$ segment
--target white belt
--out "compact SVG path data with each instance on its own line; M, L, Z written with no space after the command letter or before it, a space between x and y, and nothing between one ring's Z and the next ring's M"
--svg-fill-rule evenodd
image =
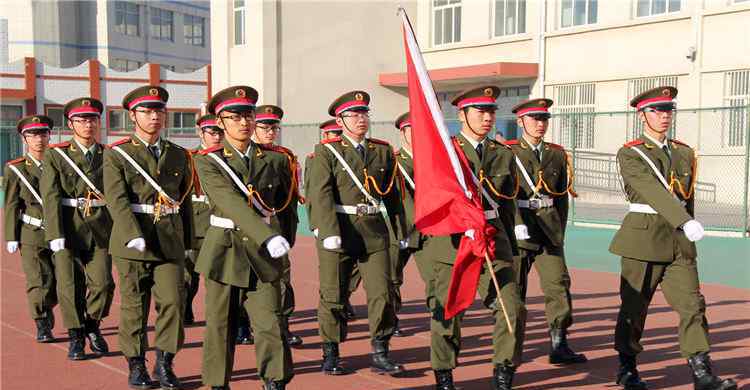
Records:
M192 202L195 202L208 204L208 200L206 196L207 195L199 195L201 196L192 195Z
M42 220L37 218L32 217L26 214L23 214L20 219L23 222L30 225L38 227L42 227Z
M61 203L64 206L77 208L81 209L85 208L88 203L88 207L102 207L106 205L106 201L98 199L74 198L62 198Z
M554 205L554 201L552 198L544 196L546 197L527 199L529 200L523 200L519 199L517 202L518 207L523 208L531 209L531 210L549 207L551 207Z
M223 218L212 214L209 219L209 224L216 227L228 229L235 229L236 227L235 223L230 219L228 218Z
M148 204L131 204L130 207L132 211L136 213L147 214L154 214L154 205ZM175 214L179 213L179 206L172 207L166 206L161 206L160 214L162 215Z
M486 220L490 220L498 218L499 214L497 210L495 209L491 210L484 210L484 215Z
M337 213L362 216L365 215L372 215L380 213L380 208L372 205L366 204L357 204L356 206L344 205L339 205L335 205L335 210Z
M658 212L649 205L647 204L634 203L630 203L629 206L629 211L631 212L649 214L658 214Z

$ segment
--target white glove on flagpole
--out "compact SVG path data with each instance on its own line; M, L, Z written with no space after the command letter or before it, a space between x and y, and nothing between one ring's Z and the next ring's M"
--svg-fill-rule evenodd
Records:
M268 240L266 246L272 258L279 258L283 256L289 252L290 246L288 242L284 237L278 235L273 237Z
M54 239L50 241L50 249L55 253L65 248L65 238L57 238L59 239Z
M6 244L6 248L9 253L15 253L19 248L19 242L17 241L8 241Z
M341 249L341 243L342 245L341 237L339 236L332 236L325 238L323 241L323 247L326 249L330 250Z
M531 238L528 232L528 227L525 225L516 225L514 229L515 235L517 240L524 240L529 239Z
M129 241L126 245L126 247L130 249L134 249L142 253L145 252L146 246L145 239L141 237L139 237Z
M689 241L694 242L698 241L704 237L704 229L700 222L695 220L691 220L683 224L682 229Z

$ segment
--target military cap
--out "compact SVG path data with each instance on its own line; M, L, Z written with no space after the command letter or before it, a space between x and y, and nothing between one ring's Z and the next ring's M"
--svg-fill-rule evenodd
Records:
M360 90L356 90L345 93L333 101L328 108L329 115L333 116L337 116L346 111L369 111L370 95L366 92Z
M198 127L202 130L208 128L214 130L220 129L218 126L216 116L211 114L206 114L197 119L197 123Z
M254 111L258 98L258 92L253 87L239 85L229 87L222 90L215 94L210 100L208 104L208 109L209 113L216 115L225 110L241 112L248 111Z
M639 111L643 110L644 108L656 106L670 106L673 110L675 105L674 100L678 93L677 88L670 86L661 86L642 92L630 100L630 106L635 108Z
M256 121L264 123L276 123L280 122L284 114L283 110L279 107L274 105L262 105L257 107Z
M147 85L135 89L130 92L123 98L122 105L126 110L133 110L138 107L159 108L165 107L169 97L168 91L160 86Z
M90 97L82 97L69 101L63 108L65 118L71 119L75 116L101 116L104 109L101 101Z
M466 90L456 95L453 99L451 103L459 109L463 109L469 107L490 107L497 108L496 100L499 96L500 88L493 86L483 86Z
M512 113L516 114L517 117L520 118L526 115L543 115L549 118L550 114L548 108L554 104L553 100L545 98L538 98L536 99L531 99L523 101L519 103L512 108Z
M400 130L407 126L411 126L409 112L406 112L399 116L396 120L394 124L396 128Z
M326 121L322 123L321 123L319 127L323 134L324 133L325 133L333 131L342 131L342 128L337 124L335 119L330 119Z
M17 131L22 135L28 131L50 131L54 125L53 121L50 117L43 115L34 115L21 118L17 123Z

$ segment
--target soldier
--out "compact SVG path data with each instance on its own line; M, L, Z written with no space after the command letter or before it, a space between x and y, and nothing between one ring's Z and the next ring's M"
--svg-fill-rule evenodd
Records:
M517 193L518 184L513 175L513 155L510 148L488 137L495 123L496 100L500 89L493 86L483 86L460 93L451 101L458 109L458 116L461 123L461 132L453 138L454 146L465 154L482 195L486 218L489 224L496 228L493 270L501 287L500 295L503 301L515 335L511 334L497 300L497 292L492 284L489 270L485 269L480 277L479 292L486 307L492 310L495 321L493 333L493 389L502 390L511 389L514 373L520 362L526 315L525 306L519 296L514 273L514 249L515 241L512 224L516 206L513 200ZM457 360L460 350L462 313L448 320L444 315L444 306L451 278L452 270L461 236L457 234L452 236L428 236L416 263L425 262L423 267L431 267L431 271L423 274L431 278L425 281L431 315L431 363L436 379L436 389L445 390L455 389L451 372L457 365Z
M288 253L291 244L283 237L295 225L295 184L290 179L294 168L285 152L277 147L257 144L250 140L256 124L255 105L258 95L255 89L245 86L233 86L218 92L209 102L208 111L217 116L219 126L224 130L225 138L222 145L202 151L196 160L199 176L211 203L210 225L195 268L204 276L206 289L206 327L203 354L202 382L213 389L227 389L233 366L238 313L243 305L251 319L255 335L257 370L266 390L283 389L293 376L291 351L282 328L280 279L283 271L282 257Z
M311 218L318 230L317 244L319 261L320 297L318 316L321 336L323 340L323 357L322 372L329 375L340 375L348 372L339 362L339 343L346 340L346 319L343 312L353 265L358 264L367 294L369 326L372 346L371 367L375 373L394 375L402 372L405 368L388 358L388 345L393 332L395 314L390 289L390 270L388 229L382 212L386 209L392 224L397 230L396 237L401 240L405 227L399 192L395 183L396 167L393 152L387 142L365 137L369 129L369 95L363 91L351 91L337 98L329 107L329 113L343 129L342 137L325 140L316 146L309 173L308 199L311 209Z
M23 117L17 124L17 129L27 149L27 154L23 157L8 162L3 173L6 181L4 214L5 224L4 235L7 251L12 254L20 249L23 269L26 276L26 289L29 308L37 328L36 341L42 343L55 342L52 332L54 325L53 307L58 303L55 288L55 274L52 255L45 239L43 217L43 200L40 194L39 185L42 174L43 155L48 146L50 130L53 126L53 120L43 114Z
M738 388L732 379L723 380L713 375L709 357L708 322L705 315L705 300L701 293L696 264L697 253L695 243L704 236L703 226L694 219L694 194L696 179L696 153L691 147L677 140L666 138L672 123L677 88L662 86L640 93L629 102L645 126L641 137L624 145L618 152L617 159L624 184L624 191L629 203L629 212L624 219L610 246L610 251L621 257L620 307L615 332L615 348L618 352L620 365L616 382L628 390L647 389L646 384L640 379L636 364L636 356L644 349L640 343L649 305L656 289L660 287L669 304L677 311L680 317L679 338L681 355L686 358L691 369L696 390L725 390Z
M145 354L148 344L146 329L150 303L152 294L157 312L155 330L156 362L153 373L163 390L180 388L180 383L173 371L173 361L184 340L183 320L185 299L184 282L184 262L193 241L191 201L183 202L190 195L193 177L191 156L188 151L160 136L166 120L166 105L169 95L164 88L148 85L133 90L124 97L122 103L134 125L134 134L112 144L104 152L104 195L113 223L109 249L120 278L121 311L119 329L119 344L129 364L129 385L134 388L146 389L151 387L151 379L145 366Z
M195 320L192 302L199 289L199 275L195 270L195 262L203 242L207 230L209 226L209 200L202 189L196 172L193 182L193 190L191 196L193 212L194 239L190 254L186 259L185 268L185 279L186 297L184 321L185 325L193 324ZM203 150L222 144L223 136L223 130L218 127L215 115L208 114L200 117L196 123L198 137L201 141L200 145L192 151L193 156Z
M515 163L520 173L521 187L517 201L518 208L515 217L515 234L518 239L519 253L521 259L518 284L521 290L521 297L525 302L528 283L528 275L533 264L539 276L545 299L545 308L551 340L549 359L550 364L567 364L587 362L585 355L573 352L567 342L567 330L572 324L572 302L570 293L571 279L566 265L564 253L564 240L568 211L568 194L576 196L572 189L572 167L569 163L566 152L562 146L543 141L548 128L550 114L548 109L554 102L549 99L532 99L517 104L511 111L517 115L517 124L524 131L519 139L505 142L513 149Z
M108 353L108 346L99 329L99 324L109 313L115 286L112 277L112 262L108 250L108 242L113 223L104 203L102 166L103 146L96 141L100 128L100 117L104 107L99 100L87 97L72 100L65 105L63 111L68 127L73 130L73 137L70 141L50 146L45 155L43 172L40 186L45 205L45 235L54 254L58 298L63 316L63 321L70 337L68 358L72 360L84 359L85 334L95 355Z
M329 119L319 125L321 142L326 140L340 137L342 132L341 127L337 124L335 119ZM306 156L304 166L303 181L303 185L306 195L308 192L309 169L311 165L311 161L315 155L313 151ZM315 224L311 219L310 202L305 199L305 206L310 230L317 238L318 231Z

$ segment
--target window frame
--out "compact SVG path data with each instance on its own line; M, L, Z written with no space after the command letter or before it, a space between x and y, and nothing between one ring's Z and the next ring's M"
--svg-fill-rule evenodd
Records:
M122 107L118 106L108 106L106 111L107 115L106 120L107 134L121 133L129 131L130 127L129 125L130 123L128 115L128 111ZM122 113L123 122L120 124L124 125L121 127L117 127L113 126L112 115L115 111Z
M144 64L140 61L133 60L121 58L113 58L109 64L109 68L119 72L128 72L140 69ZM117 67L113 66L115 61L124 61L125 65L125 68ZM137 65L133 68L130 68L131 63Z
M115 32L128 36L140 37L141 33L140 24L140 5L129 1L119 0L115 2L115 21L114 28ZM129 31L128 15L135 16L136 20L134 25L135 27L135 33L131 34ZM119 13L123 13L123 24L118 24L117 19ZM131 6L136 10L132 12ZM122 9L118 8L122 7Z
M503 17L503 21L502 25L504 30L506 26L505 21L507 17L507 12L508 8L507 4L510 0L491 0L492 30L492 38L497 38L510 37L527 33L527 20L528 2L525 0L513 0L515 4L515 13L516 19L513 33L508 33L498 34L497 29L497 6L499 2L504 4ZM523 3L523 18L519 17L518 13L521 8L521 3ZM522 19L523 21L523 31L519 31L519 25Z
M578 24L575 23L575 12L576 8L575 6L577 2L576 0L561 0L559 3L559 16L558 23L560 29L566 29L579 27L586 26L595 25L599 23L598 12L598 8L599 0L584 0L586 4L585 10L584 14L586 19L584 23ZM571 24L566 26L564 23L563 4L567 1L571 2ZM595 20L593 21L590 20L591 12L591 4L596 5L596 9Z
M199 47L205 47L205 18L201 16L188 14L183 14L183 27L184 43L188 45ZM198 36L195 34L196 26L200 24L200 35ZM200 40L200 44L196 44L196 40ZM188 23L188 19L190 19L192 23ZM197 21L200 23L195 23Z
M556 103L552 110L555 126L560 133L559 142L568 148L579 150L596 150L596 127L595 123L597 82L584 82L559 85L553 87L553 96ZM567 96L572 102L566 100L561 94ZM573 144L569 143L573 139Z
M670 6L673 0L665 0L666 7L664 12L657 13L653 13L653 5L655 1L661 1L659 0L634 0L633 4L633 14L636 19L654 17L665 16L683 11L683 0L677 0L679 3L679 8L676 10L670 10ZM638 11L641 1L647 1L649 4L649 8L648 6L649 13L645 15L638 15Z
M463 0L431 0L430 5L431 38L432 47L437 47L461 43L462 28L463 6ZM450 9L451 11L451 41L444 41L445 35L444 27L445 25L445 13ZM441 16L440 23L440 27L441 41L437 42L437 30L436 16L439 11ZM441 5L435 5L439 1L443 1L446 3Z
M149 25L150 38L156 40L166 42L174 42L175 31L174 26L174 11L164 9L152 6L150 6ZM169 36L165 37L164 29L168 30ZM154 24L155 18L160 24ZM165 15L170 16L165 19ZM168 25L164 23L168 21ZM158 34L154 32L158 30Z
M233 37L234 46L243 46L247 44L246 31L246 5L245 0L233 0L232 17ZM238 37L238 30L237 21L240 20L241 22L239 27L240 31Z
M44 104L44 114L52 119L54 123L53 131L65 130L69 130L67 123L64 116L64 106L59 104ZM59 112L54 114L51 113L52 110L57 111L59 110ZM59 115L60 119L59 122L57 116Z
M750 117L750 69L738 69L724 72L723 106L727 108L723 110L722 121L722 147L731 148L745 148L747 140L744 138L750 136L746 131ZM737 75L739 80L731 80L732 75ZM739 125L733 125L734 121L739 121ZM745 91L738 91L744 87Z

